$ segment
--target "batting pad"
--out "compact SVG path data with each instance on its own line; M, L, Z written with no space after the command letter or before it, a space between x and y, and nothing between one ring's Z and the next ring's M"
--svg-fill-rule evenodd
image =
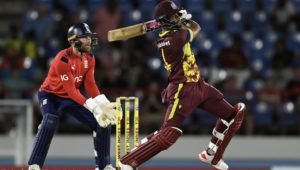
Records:
M110 140L111 130L111 126L109 126L105 128L99 126L98 125L96 133L95 131L93 132L94 144L94 149L96 164L97 165L99 169L104 169L104 167L108 164L110 164Z
M58 116L51 114L45 114L43 118L42 122L39 126L39 128L38 132L36 136L34 147L32 153L28 162L29 165L36 164L40 165L41 168L43 165L48 152L49 147L52 140L53 136L55 132L56 127L58 123Z

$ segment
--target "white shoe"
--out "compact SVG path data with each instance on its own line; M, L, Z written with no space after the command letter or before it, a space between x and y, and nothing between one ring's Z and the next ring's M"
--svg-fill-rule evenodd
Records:
M221 159L220 160L216 165L212 165L211 162L213 160L214 156L212 154L212 156L207 154L206 150L205 150L201 152L198 156L200 160L200 161L210 164L214 167L220 170L228 170L229 166Z
M120 162L119 163L120 169L123 170L134 170L134 168L129 165L123 164Z
M34 165L29 165L28 170L41 170L40 166L36 164L32 164Z
M107 164L104 169L105 170L116 170L111 164Z

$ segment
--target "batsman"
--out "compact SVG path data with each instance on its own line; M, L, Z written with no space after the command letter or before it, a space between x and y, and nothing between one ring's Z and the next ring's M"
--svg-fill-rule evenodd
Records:
M40 108L43 118L38 128L38 132L35 140L34 147L28 162L29 166L29 170L39 170L43 167L48 151L51 142L58 124L60 114L63 112L71 115L87 126L93 131L94 149L96 164L96 170L115 170L110 163L110 144L111 124L115 124L115 103L111 103L104 94L100 94L100 91L97 86L94 77L95 61L95 57L92 53L92 48L96 45L97 40L86 23L80 23L70 27L68 31L68 39L70 47L59 52L54 59L51 65L47 76L40 88L38 94ZM80 90L82 86L83 94Z
M162 29L157 40L157 46L163 59L165 67L169 74L168 79L168 85L162 93L162 102L169 100L169 105L166 112L163 124L159 130L149 135L146 139L142 140L142 144L121 158L120 163L121 170L130 170L134 169L160 152L167 149L175 143L178 138L182 135L181 124L191 113L196 108L200 108L219 117L212 132L212 137L206 149L199 153L198 157L200 161L210 164L220 170L227 170L228 166L222 159L224 152L232 137L240 127L242 123L245 108L245 104L239 103L233 106L226 101L221 92L211 85L204 81L196 64L195 57L191 49L191 43L199 32L201 28L195 21L191 20L192 16L185 10L178 7L175 3L170 0L165 0L157 4L154 11L155 19L161 24Z

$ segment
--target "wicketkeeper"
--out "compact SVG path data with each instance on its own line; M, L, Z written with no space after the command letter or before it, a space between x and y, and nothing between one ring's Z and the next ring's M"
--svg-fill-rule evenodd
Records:
M91 52L93 46L97 44L97 40L86 23L82 23L71 26L68 31L68 40L71 45L70 47L59 52L54 59L50 67L47 77L39 89L38 95L40 108L43 118L41 124L39 125L32 153L28 162L29 166L29 170L40 170L43 166L52 139L59 121L59 116L61 112L70 114L87 126L93 131L94 149L96 164L96 170L114 170L110 161L110 143L111 125L115 123L115 103L111 103L104 94L101 94L95 82L94 76L95 62L95 57ZM88 97L81 93L79 89L82 85Z
M201 75L196 62L194 54L191 49L191 42L197 35L200 30L200 26L195 21L191 20L192 16L185 10L178 7L175 3L170 0L163 0L155 8L155 18L161 25L163 29L158 38L157 45L164 61L165 67L169 74L167 87L162 94L163 101L168 100L169 104L168 108L166 112L164 122L160 129L147 137L141 145L124 156L120 162L121 169L126 170L134 169L160 152L167 149L175 143L178 138L182 135L181 124L191 113L196 108L200 108L210 113L218 116L219 118L213 130L212 138L206 149L201 152L198 156L201 161L208 163L220 170L227 170L228 166L222 159L225 150L232 137L240 127L243 119L243 114L245 107L244 103L239 103L234 106L230 105L224 98L222 93L211 85L205 82Z

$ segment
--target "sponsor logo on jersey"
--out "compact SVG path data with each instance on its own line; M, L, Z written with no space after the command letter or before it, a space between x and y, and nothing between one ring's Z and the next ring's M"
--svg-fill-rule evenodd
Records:
M74 82L78 83L79 82L83 81L83 76L79 75L81 76L74 77ZM65 74L61 75L61 80L64 81L68 81L69 79L70 78L66 75Z
M70 78L66 75L65 74L61 75L61 80L64 81L68 81L69 79Z
M77 82L77 83L82 81L83 80L83 76L79 76L74 78L75 82Z
M170 41L165 41L167 42L161 42L157 44L158 48L164 47L165 46L169 46L170 45Z

